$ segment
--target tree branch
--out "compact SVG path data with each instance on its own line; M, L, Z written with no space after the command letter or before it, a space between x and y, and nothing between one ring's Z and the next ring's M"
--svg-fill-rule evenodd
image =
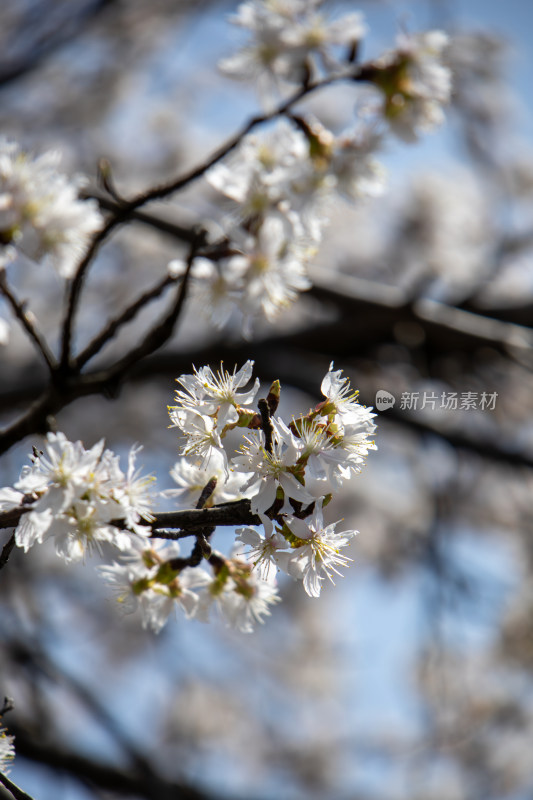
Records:
M170 196L204 175L211 168L236 149L247 134L257 127L284 115L295 105L310 94L337 82L364 80L365 66L353 65L350 69L307 84L297 90L287 99L270 112L252 117L243 127L201 164L187 172L183 175L169 182L153 188L139 194L128 202L125 207L130 214L149 202Z
M195 531L207 527L224 525L261 524L260 518L251 512L250 500L244 499L207 508L197 509L190 509L168 512L160 512L155 514L151 526L154 538L182 538L186 536L195 535ZM0 529L5 529L17 526L22 516L32 510L32 505L25 505L8 511L0 512ZM183 535L179 536L173 534L168 537L159 533L169 529L183 530ZM122 520L116 520L117 525L121 524Z
M15 534L13 534L4 546L0 555L0 570L6 565L9 559L11 553L15 545ZM17 520L15 514L12 519L17 521L9 522L4 525L2 520L3 514L0 514L0 528L6 527L9 528L18 523L18 521L22 515L22 509L20 515Z
M87 271L100 246L120 223L126 219L116 212L94 236L85 254L79 264L72 280L66 301L66 309L62 329L62 336L60 368L66 374L69 368L73 321L76 313L83 283Z
M150 302L160 296L168 286L176 282L176 278L172 277L167 274L151 289L146 291L132 303L118 316L109 322L106 326L87 346L75 359L74 364L75 369L79 370L101 350L116 334L120 328L135 318L140 311Z
M33 41L27 49L26 57L4 68L0 73L0 86L10 83L38 68L43 61L52 53L68 41L73 39L85 30L86 23L117 0L95 0L84 8L74 7L76 14L69 20L57 20L54 32L47 31L37 41ZM32 8L23 18L18 30L12 31L13 35L21 36L21 28L24 32L31 31L35 26L34 10Z
M15 800L33 800L33 798L29 795L23 791L15 784L4 774L0 771L0 782L5 788L9 790Z
M209 800L209 796L187 784L165 779L159 776L147 776L138 770L124 769L85 757L56 743L44 740L41 732L36 731L31 735L22 727L11 725L10 730L16 738L18 756L43 764L49 769L66 773L84 785L118 793L127 797L142 797L148 800ZM21 800L27 800L27 796L21 796Z
M15 315L19 320L38 351L45 361L51 373L53 373L56 367L55 359L53 354L50 350L45 339L39 331L35 322L34 314L25 310L25 303L19 301L7 284L5 270L0 269L0 290L8 301Z

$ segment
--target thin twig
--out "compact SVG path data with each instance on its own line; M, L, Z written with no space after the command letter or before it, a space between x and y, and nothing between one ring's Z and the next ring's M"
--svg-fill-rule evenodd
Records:
M133 365L137 364L139 360L159 349L172 335L184 304L188 282L197 251L203 242L203 236L201 231L198 235L198 243L191 246L185 272L179 285L174 303L165 318L153 329L148 332L142 342L113 365L108 371L108 381L111 385L119 382Z
M182 570L188 567L196 567L201 563L204 558L209 559L212 553L212 548L207 538L214 532L215 527L203 529L196 536L196 541L189 557L177 557L169 560L170 567L174 570Z
M126 204L125 208L130 214L149 202L166 197L182 189L203 175L212 167L232 152L240 143L248 133L258 126L285 115L292 107L310 94L318 90L340 81L356 81L364 78L364 66L353 66L350 70L334 74L327 77L307 84L299 89L286 100L270 112L252 118L235 134L210 157L201 164L174 180L139 194Z
M73 365L76 370L80 369L102 349L116 334L121 327L134 319L137 314L150 302L160 296L169 285L176 282L177 279L167 274L151 289L146 291L140 296L117 317L109 322L105 328L98 334L76 358Z
M127 215L116 212L94 236L84 256L78 266L70 286L66 302L66 309L62 329L62 337L60 367L65 373L69 366L73 323L77 309L84 279L88 268L101 245L119 224L127 219Z
M172 222L156 214L136 210L128 214L128 221L140 223L165 234L174 239L184 243L191 244L197 240L197 225L187 227L176 222ZM219 261L230 256L242 254L242 250L230 247L230 240L225 236L207 245L198 251L197 256L214 261ZM82 190L79 198L96 200L102 209L115 213L123 213L126 201L105 197L93 190Z
M35 322L34 314L25 310L25 303L18 300L7 284L6 276L4 270L0 270L0 290L10 304L15 315L19 320L26 331L29 337L35 345L39 353L44 359L51 373L53 373L56 367L55 359L45 339L39 331Z
M193 226L186 227L178 223L169 221L156 214L136 210L130 213L130 218L132 221L139 222L169 235L176 239L189 244L193 243L196 238L196 232ZM104 196L97 191L84 189L80 193L80 197L83 199L95 200L103 210L111 212L114 214L119 213L123 210L124 204L124 200L119 201L113 198Z

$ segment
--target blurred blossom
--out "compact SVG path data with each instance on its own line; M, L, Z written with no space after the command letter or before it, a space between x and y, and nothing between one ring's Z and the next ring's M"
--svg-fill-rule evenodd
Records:
M36 157L22 151L17 144L1 139L0 144L0 246L11 247L12 259L19 252L35 261L49 261L63 278L72 277L77 261L82 255L91 235L97 231L103 222L95 201L82 201L78 199L78 191L83 182L79 177L70 180L57 170L60 158L58 152L52 152Z

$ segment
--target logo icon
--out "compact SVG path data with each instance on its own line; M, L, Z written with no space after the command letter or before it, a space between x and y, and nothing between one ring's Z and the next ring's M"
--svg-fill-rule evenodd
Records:
M375 403L378 410L381 411L387 410L391 408L395 405L396 399L392 393L382 389L377 391L376 396Z

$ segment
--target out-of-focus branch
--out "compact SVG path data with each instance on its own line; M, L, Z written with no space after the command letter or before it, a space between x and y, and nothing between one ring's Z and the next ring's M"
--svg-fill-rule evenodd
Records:
M109 218L101 230L95 234L86 252L78 266L69 288L64 319L62 326L62 337L60 366L64 374L68 372L71 353L71 343L73 323L77 309L83 283L86 273L100 246L117 226L126 219L126 216L122 217L118 213Z
M113 365L108 371L107 381L112 385L121 381L134 364L159 349L172 335L184 304L191 270L198 250L204 242L204 232L200 230L197 234L197 241L191 245L189 256L187 260L187 266L176 292L175 300L165 318L154 328L148 332L141 343Z
M321 300L331 302L345 314L346 328L345 332L346 352L361 353L361 348L395 340L395 327L400 323L413 323L419 326L426 346L440 352L473 352L481 347L488 346L507 356L517 351L533 356L533 332L525 327L505 322L424 298L410 298L396 287L383 287L372 282L350 276L336 274L325 279L317 277L309 293ZM353 347L358 339L361 347ZM340 333L342 322L338 323Z
M336 290L320 285L312 291L322 299L333 299L346 313L340 320L288 335L269 338L253 345L256 367L267 379L274 373L282 380L307 392L316 390L316 375L301 365L303 354L317 353L336 358L366 352L378 343L394 341L394 326L400 320L417 322L426 338L425 349L435 354L454 352L474 353L481 347L489 345L505 355L516 350L530 355L533 351L530 343L531 331L457 310L440 304L417 306L405 302L401 293L394 289L350 279L353 297L349 296L348 285L340 284ZM0 451L6 450L23 436L46 431L46 414L54 414L79 397L108 392L113 381L116 386L119 378L109 369L100 372L81 376L77 382L66 386L62 394L48 392L23 418L0 435ZM249 356L249 345L221 347L217 344L192 353L164 355L145 360L136 374L134 362L127 367L131 379L145 381L149 375L176 374L189 371L192 359L199 363L214 363L221 360L235 363L245 361ZM485 457L514 465L533 466L533 457L524 452L510 453L494 444L459 436L460 446L472 452L482 451ZM447 431L435 429L423 422L417 422L420 429L448 438ZM407 416L398 412L396 421L412 426ZM359 296L353 296L353 285L359 286ZM442 312L438 320L431 319L434 312Z
M167 274L151 289L145 292L125 309L122 313L108 323L104 329L98 334L76 358L74 364L75 368L79 370L103 348L116 334L123 326L134 319L140 311L150 302L160 296L168 286L176 282L177 279Z
M55 359L47 344L47 342L39 331L33 314L26 311L25 304L17 299L13 292L8 285L6 277L5 270L0 269L0 291L9 303L15 315L20 322L38 351L45 361L50 371L53 372L56 367Z
M94 0L80 8L80 4L69 4L71 17L58 23L53 31L47 30L37 41L33 41L23 57L11 64L7 64L0 72L0 86L6 85L14 81L39 67L46 58L65 43L73 39L85 30L88 21L113 4L117 0ZM35 21L34 10L32 9L21 19L20 28L26 31L31 28ZM13 31L14 35L21 32ZM41 13L44 16L42 8Z
M285 115L302 100L314 92L338 82L345 81L351 82L367 80L365 73L365 65L352 65L351 68L318 80L310 82L298 89L288 98L271 111L261 115L254 116L235 134L202 163L175 179L157 187L151 188L131 199L125 206L131 213L150 202L167 197L179 191L201 177L211 168L232 152L252 130L261 125Z
M129 760L133 767L148 778L158 779L152 765L145 752L143 752L132 737L109 711L104 703L81 681L63 667L59 666L42 647L38 646L35 642L27 642L21 637L10 641L9 646L12 656L18 667L30 671L29 680L34 683L37 677L43 677L48 681L58 686L66 687L71 693L85 708L108 735L117 743Z
M533 302L502 305L482 301L474 290L469 298L457 306L462 310L471 312L480 316L528 327L533 327ZM130 216L131 220L148 226L184 243L192 243L195 235L194 229L166 219L157 214L134 210ZM358 297L362 286L367 286L363 291L363 297L368 294L382 304L390 304L391 298L397 298L391 305L397 305L408 301L408 296L395 287L379 285L353 276L340 276L341 281L346 277L353 284L359 284ZM84 190L81 194L83 198L96 200L102 209L113 212L118 212L122 206L117 201L94 191ZM223 250L229 244L220 242L198 254L204 258L220 258L229 253ZM502 256L514 248L530 246L533 236L522 237L518 243L513 240L502 243ZM324 286L331 287L331 283L324 280Z
M52 770L63 772L86 786L114 792L129 798L145 798L149 800L200 800L208 800L213 795L208 795L184 783L172 781L159 776L146 776L141 771L118 767L85 757L56 743L43 741L42 731L29 731L21 726L10 724L10 732L15 736L18 756L43 765Z
M75 316L85 275L99 247L116 227L131 220L138 209L152 201L166 198L184 188L206 173L209 169L231 153L242 141L246 135L256 127L286 114L300 101L315 91L341 81L365 80L365 66L353 65L350 69L307 84L296 91L287 99L270 112L253 117L232 137L203 162L176 179L156 187L151 188L129 200L123 200L117 197L110 216L101 231L94 237L90 246L77 269L69 291L63 328L61 362L62 369L66 371L69 363L73 321Z
M198 231L197 236L197 245L192 244L186 269L176 293L174 302L165 318L154 328L148 332L141 343L107 369L90 377L72 374L71 364L65 366L67 377L57 374L55 379L45 392L27 412L7 429L0 433L0 453L4 452L27 435L36 432L45 433L48 427L48 418L77 398L95 393L95 385L100 386L96 393L113 391L122 381L132 366L161 347L172 335L184 304L189 275L198 249L204 242L203 231Z
M170 236L180 241L191 244L195 241L196 233L194 227L188 227L166 219L157 214L137 210L130 212L130 220L141 223ZM122 203L111 197L105 196L99 192L91 190L83 189L80 193L81 199L89 199L96 200L102 210L108 211L114 213L120 212L122 208Z
M7 564L10 555L15 545L15 535L13 534L3 547L0 556L0 570ZM4 527L8 528L19 523L18 521L22 515L22 510L16 509L17 513L16 515L11 512L12 516L10 521L9 517L7 520L3 519L4 515L0 513L0 527Z

